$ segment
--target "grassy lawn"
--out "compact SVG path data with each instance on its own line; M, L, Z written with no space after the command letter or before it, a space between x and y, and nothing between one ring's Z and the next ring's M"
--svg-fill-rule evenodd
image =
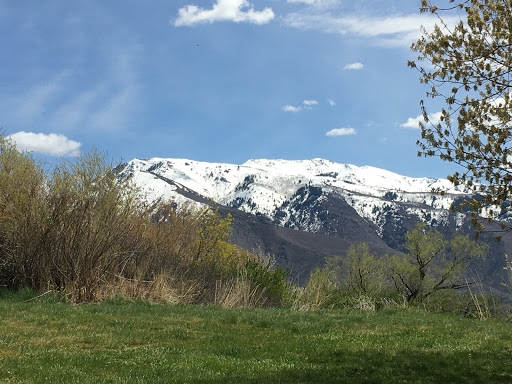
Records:
M74 306L44 298L25 302L28 293L11 294L0 290L0 382L25 383L341 383L512 383L512 323L470 320L455 316L430 314L415 310L392 310L370 313L351 311L294 312L286 309L222 309L217 307L153 305L142 302L115 301Z

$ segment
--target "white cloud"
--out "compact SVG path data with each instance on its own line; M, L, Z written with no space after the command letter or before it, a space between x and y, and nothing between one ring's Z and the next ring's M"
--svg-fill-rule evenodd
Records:
M414 118L408 118L407 122L404 123L400 125L400 127L405 128L419 128L419 124L420 122L425 123L423 116L424 115L420 115ZM437 125L440 121L441 116L441 112L436 112L438 113L433 113L428 115L428 119L432 124Z
M26 132L22 131L8 136L7 138L11 140L13 144L15 144L18 149L26 151L54 156L78 156L80 153L80 149L81 143L68 139L66 136L57 134L49 134Z
M319 104L317 100L304 100L303 103L303 105L308 106L317 105Z
M296 107L291 105L286 105L281 109L286 112L294 112L294 113L298 112L302 110L302 107L300 106Z
M344 66L344 69L349 70L359 70L363 68L365 66L362 63L358 62L354 63L348 64Z
M356 134L356 130L353 128L337 128L339 129L334 129L327 132L326 135L327 136L341 136L352 135Z
M288 14L284 19L285 24L291 27L307 30L317 30L329 33L353 36L368 39L374 44L382 46L397 46L408 47L421 36L421 31L420 26L424 26L428 30L432 30L438 19L431 15L412 15L381 17L367 17L356 15L336 16L329 13L296 12ZM443 20L449 25L453 25L460 19L453 17L447 17Z
M270 22L275 16L271 8L265 8L261 11L256 11L252 8L245 10L241 10L250 7L248 0L217 0L212 9L206 9L200 8L194 5L188 5L178 10L178 16L174 23L175 26L188 26L200 23L211 23L219 21L247 22L257 24L264 24Z
M336 106L336 102L330 99L329 98L328 102L330 106Z

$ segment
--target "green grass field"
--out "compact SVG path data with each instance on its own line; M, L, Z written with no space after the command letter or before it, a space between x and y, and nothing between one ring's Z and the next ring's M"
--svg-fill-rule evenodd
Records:
M415 310L389 310L376 312L338 311L296 312L285 309L222 309L217 307L159 305L121 300L73 306L50 298L22 302L34 294L27 291L15 294L0 291L0 382L21 383L371 383L512 383L512 324L498 321L476 321L450 315L438 315Z

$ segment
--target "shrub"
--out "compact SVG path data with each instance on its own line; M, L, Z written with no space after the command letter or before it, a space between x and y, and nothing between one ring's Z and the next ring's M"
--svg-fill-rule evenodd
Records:
M46 241L42 249L42 255L48 265L46 281L57 289L65 291L73 301L88 301L96 299L98 292L104 283L116 276L131 272L128 266L138 259L138 253L143 252L145 247L141 234L147 224L146 213L141 206L134 191L127 184L120 181L112 171L112 165L107 163L101 154L93 151L88 154L82 155L73 162L65 160L58 165L49 177L47 198L48 212L45 231Z
M294 299L292 304L292 308L302 310L316 310L318 309L334 307L346 304L346 299L343 295L336 281L336 277L332 271L326 268L315 268L311 273L308 282L304 288L299 288L296 290Z
M288 276L289 278L289 270L284 269L278 265L273 267L270 259L266 260L258 260L250 259L245 262L244 269L248 279L251 283L251 285L264 295L266 299L265 301L266 305L281 305L285 299L289 289Z
M37 255L44 238L43 234L45 230L44 225L46 215L44 173L42 167L36 163L30 154L20 152L7 140L0 136L0 285L11 287L35 286L41 278L41 261Z
M256 257L227 241L231 228L231 216L223 218L212 208L196 208L190 205L177 206L171 202L156 202L150 205L144 203L139 191L118 177L111 163L107 162L102 154L94 150L70 161L62 160L49 174L27 153L18 151L11 142L0 137L0 285L11 288L30 287L39 290L54 290L62 293L69 301L78 302L97 300L118 295L129 297L176 302L214 302L218 282L234 279L242 268L248 268L247 281L268 297L270 302L277 302L283 297L287 275L281 270L270 271L267 265L259 265Z
M224 308L246 308L261 307L268 304L266 292L262 287L252 282L248 275L248 269L240 269L236 275L227 280L219 280L216 284L214 303Z
M326 259L326 268L334 273L337 278L337 282L341 285L347 296L368 296L375 297L380 296L385 285L383 266L382 260L378 259L375 253L370 252L368 243L360 243L356 245L351 244L344 259L338 257L334 257Z

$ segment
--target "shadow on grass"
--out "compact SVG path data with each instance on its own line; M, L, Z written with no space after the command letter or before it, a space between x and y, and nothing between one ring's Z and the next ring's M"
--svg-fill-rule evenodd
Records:
M512 383L512 357L510 353L505 353L497 358L496 354L486 353L457 353L449 354L433 352L400 352L392 356L385 353L346 353L341 351L324 358L312 358L307 362L297 363L296 367L279 370L258 376L250 376L241 372L216 379L203 379L191 376L185 381L199 383L352 383L458 383Z

